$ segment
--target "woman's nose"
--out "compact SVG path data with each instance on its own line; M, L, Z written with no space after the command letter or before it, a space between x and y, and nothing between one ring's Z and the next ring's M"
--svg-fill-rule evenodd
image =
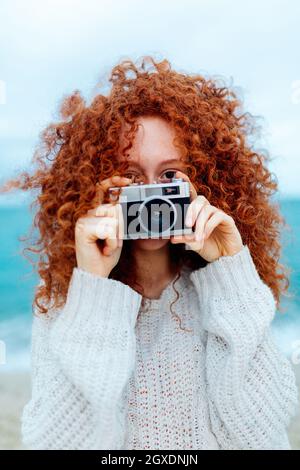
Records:
M146 176L145 180L144 178L144 183L147 184L152 184L157 183L157 181L155 177L156 176L151 175L153 176Z

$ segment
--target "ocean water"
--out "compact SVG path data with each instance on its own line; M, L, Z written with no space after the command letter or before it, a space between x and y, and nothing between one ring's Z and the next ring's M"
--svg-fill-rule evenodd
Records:
M5 205L0 208L0 222L1 226L0 239L0 292L1 296L0 309L0 371L24 369L28 369L30 365L30 344L32 313L32 304L35 287L39 279L33 272L31 265L20 253L25 244L18 239L27 235L33 218L28 205L22 206ZM300 199L286 200L280 202L282 212L290 228L290 232L285 233L282 239L284 248L283 249L282 261L292 269L290 291L294 295L292 299L284 299L282 304L286 313L276 312L272 327L276 340L282 351L292 360L299 359L300 341L300 236Z

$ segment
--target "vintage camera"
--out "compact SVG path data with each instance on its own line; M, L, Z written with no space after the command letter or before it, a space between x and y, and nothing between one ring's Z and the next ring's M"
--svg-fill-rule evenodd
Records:
M124 239L157 238L171 238L169 236L191 234L193 228L185 226L186 213L190 202L190 190L189 183L180 178L172 178L170 182L149 184L139 183L132 183L131 185L122 187L112 187L108 189L110 201L118 200L122 208L124 223Z

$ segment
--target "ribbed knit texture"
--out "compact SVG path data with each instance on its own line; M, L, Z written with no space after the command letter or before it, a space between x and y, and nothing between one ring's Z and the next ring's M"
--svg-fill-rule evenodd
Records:
M65 305L61 310L51 311L46 316L35 315L33 321L31 355L32 385L32 397L23 409L22 430L23 443L30 449L159 449L163 450L190 449L290 449L287 428L299 405L295 378L291 365L275 344L270 328L275 312L275 301L271 291L259 276L246 244L235 256L223 257L193 272L184 267L175 287L181 297L174 303L177 295L170 282L159 298L148 302L147 311L141 308L141 295L128 286L118 281L97 276L78 268L74 268ZM193 332L180 330L178 318L170 310L170 303L173 311L181 318L181 326Z

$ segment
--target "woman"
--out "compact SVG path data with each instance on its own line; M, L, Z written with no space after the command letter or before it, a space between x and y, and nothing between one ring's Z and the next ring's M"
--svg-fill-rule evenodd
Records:
M113 68L110 79L112 88L108 96L97 95L88 107L78 91L63 101L60 109L62 120L44 130L36 157L39 167L32 175L26 173L8 185L24 189L39 188L35 221L41 235L37 247L28 248L41 253L38 269L41 281L36 293L32 337L32 397L23 410L22 433L25 446L35 449L289 449L288 425L298 405L295 378L288 360L280 353L271 335L270 325L288 281L279 262L281 215L268 198L277 187L264 163L264 156L254 151L246 141L252 131L249 114L238 114L240 103L233 91L199 75L191 76L175 72L166 60L159 63L150 58L155 69L147 71L148 58L144 58L140 66L126 60ZM108 188L138 182L151 183L169 181L174 175L189 182L191 198L185 223L194 229L190 236L140 240L123 240L124 223L119 203L108 198Z

